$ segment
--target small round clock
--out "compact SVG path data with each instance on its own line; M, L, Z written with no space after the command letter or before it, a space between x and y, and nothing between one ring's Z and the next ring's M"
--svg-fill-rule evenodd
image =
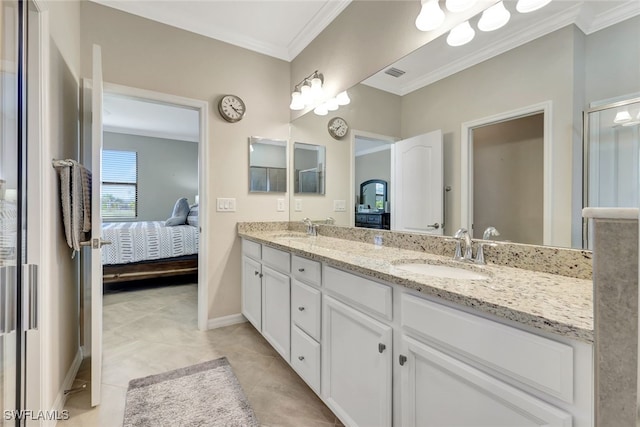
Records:
M235 95L224 95L220 100L218 104L218 108L219 112L223 119L231 123L239 122L244 116L246 112L246 107L242 99Z
M348 133L349 127L347 123L342 117L336 117L331 119L328 123L328 131L331 136L336 139L342 139Z

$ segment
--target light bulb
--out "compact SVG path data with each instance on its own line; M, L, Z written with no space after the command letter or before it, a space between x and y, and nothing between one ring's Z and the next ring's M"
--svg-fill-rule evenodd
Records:
M326 104L322 104L320 105L314 109L314 113L317 115L324 116L328 114L328 110L326 106Z
M496 30L506 25L510 18L510 12L505 7L503 1L500 2L492 6L484 11L478 23L478 29L487 32Z
M335 111L339 109L339 105L337 99L335 98L331 98L325 102L325 105L328 111Z
M299 91L294 91L292 94L292 98L290 106L291 111L292 110L300 110L304 109L305 105L303 101L302 100L302 95Z
M465 21L452 29L447 37L446 41L449 45L454 47L463 45L468 43L475 37L475 32L471 26L470 27L469 21Z
M420 12L415 21L416 27L421 31L430 31L436 29L443 23L445 16L439 5L438 0L421 0L422 7Z
M311 88L310 93L313 100L316 101L322 98L323 91L322 90L322 82L320 78L316 77L311 80Z
M630 114L628 110L624 109L626 110L618 111L614 119L614 123L618 124L630 121L632 119Z
M340 92L336 97L337 102L339 106L347 105L350 103L350 99L348 95L347 91L342 91L344 92Z
M521 13L527 13L532 12L541 8L545 6L551 2L551 0L518 0L516 6L516 10Z
M313 103L313 100L311 94L311 87L305 84L303 85L302 85L300 89L301 97L301 101L307 106Z
M462 12L469 9L473 7L477 0L446 0L446 8L450 11L455 13Z

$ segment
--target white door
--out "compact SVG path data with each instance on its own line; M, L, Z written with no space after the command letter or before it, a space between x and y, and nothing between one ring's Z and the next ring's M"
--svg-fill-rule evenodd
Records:
M392 230L411 232L435 234L442 235L444 218L443 209L443 166L442 131L439 130L399 141L394 144L394 152L395 162L394 167L392 216Z
M262 333L267 340L281 355L288 363L290 359L290 278L263 265L262 270L262 288L263 292L262 297Z
M90 169L92 173L91 228L91 245L84 248L82 253L83 263L83 300L85 314L84 321L84 347L91 360L91 406L100 405L101 397L102 339L102 314L103 292L101 248L104 243L102 239L101 192L102 117L103 93L101 50L99 45L93 45L93 66L91 87L85 80L83 89L84 103L85 126L91 125L84 131L82 163Z
M409 427L437 426L442 427L474 426L479 427L525 427L530 426L569 427L573 424L571 415L476 369L425 344L405 336L402 340L401 365L401 381L402 425Z
M263 330L261 322L262 312L261 308L262 304L262 279L261 264L253 259L243 256L242 267L242 313L253 325L259 331Z
M322 371L322 395L329 406L347 426L391 426L392 420L392 328L328 296L325 296L323 314Z

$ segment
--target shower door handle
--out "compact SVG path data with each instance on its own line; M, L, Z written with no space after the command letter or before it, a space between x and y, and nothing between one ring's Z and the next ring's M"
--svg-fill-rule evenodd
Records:
M38 330L38 266L34 264L23 264L22 284L23 306L23 320L24 330Z

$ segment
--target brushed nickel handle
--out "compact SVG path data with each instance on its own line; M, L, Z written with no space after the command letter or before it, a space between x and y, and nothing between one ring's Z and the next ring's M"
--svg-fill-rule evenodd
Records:
M399 363L402 367L407 361L407 357L404 355L399 355Z
M440 228L440 224L438 223L433 223L435 224L427 225L428 228L432 228L437 230L438 229Z
M304 311L305 309L305 307L303 306L299 306L298 309L300 311Z
M299 268L298 270L299 272L303 272L306 270L303 268Z
M256 276L260 274L259 271L254 271L254 275L256 275Z
M386 349L386 345L382 343L379 343L378 348L379 353L384 353L382 352Z
M298 356L298 360L303 361L305 359L304 356Z

